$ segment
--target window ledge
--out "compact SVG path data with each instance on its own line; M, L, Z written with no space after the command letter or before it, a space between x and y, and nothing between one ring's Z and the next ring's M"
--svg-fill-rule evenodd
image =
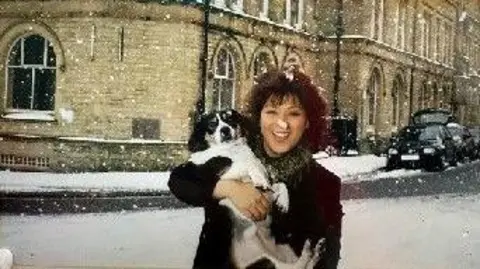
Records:
M23 111L21 112L7 112L0 117L3 119L16 120L35 121L39 121L50 122L55 121L55 118L52 111Z

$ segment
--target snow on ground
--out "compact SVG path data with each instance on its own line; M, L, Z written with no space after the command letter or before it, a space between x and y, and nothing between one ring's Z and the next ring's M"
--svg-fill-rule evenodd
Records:
M20 265L51 266L75 266L82 268L93 266L112 268L126 267L145 268L189 268L196 248L203 218L202 210L189 208L180 210L157 210L92 214L28 216L6 215L0 219L0 245L9 247L15 255L15 264ZM480 194L464 196L450 195L388 199L343 200L345 215L344 219L340 268L345 269L449 269L453 268L472 269L480 268L480 213L478 206Z
M29 192L74 191L92 192L99 191L103 192L116 191L159 191L168 190L167 183L169 172L110 172L62 174L58 173L22 172L0 171L0 191L5 192L13 192L18 191ZM385 166L385 157L378 157L374 155L363 155L359 156L318 158L318 162L342 178L344 182L350 181L352 176L376 171Z
M26 192L72 191L93 192L100 191L104 192L115 191L139 191L168 190L167 183L169 176L169 172L109 172L87 173L75 173L69 174L53 173L31 172L22 172L0 171L0 191L7 192L21 191Z
M344 232L342 256L344 257L341 268L350 269L378 269L382 268L395 269L421 269L469 269L480 268L480 213L478 206L480 194L467 196L449 195L391 199L367 200L354 200L344 203L346 214L344 220Z
M386 166L386 157L380 157L373 155L359 155L357 156L350 156L344 157L334 156L326 158L321 158L316 160L326 168L333 172L337 175L342 178L343 181L348 181L354 176L361 174L370 173Z

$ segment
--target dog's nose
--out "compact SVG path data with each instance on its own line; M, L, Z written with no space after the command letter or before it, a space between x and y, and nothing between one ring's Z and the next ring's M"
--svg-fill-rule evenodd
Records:
M221 137L226 140L232 138L232 134L230 128L226 127L222 127L220 130Z

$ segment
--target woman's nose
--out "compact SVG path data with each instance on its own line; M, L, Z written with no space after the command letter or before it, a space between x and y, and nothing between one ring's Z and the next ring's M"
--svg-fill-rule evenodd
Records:
M289 126L288 125L287 122L283 119L282 118L278 118L276 122L276 123L280 128L285 129Z

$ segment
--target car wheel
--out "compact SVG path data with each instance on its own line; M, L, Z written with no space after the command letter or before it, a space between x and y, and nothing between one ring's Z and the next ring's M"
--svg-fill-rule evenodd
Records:
M387 160L386 169L386 171L390 171L396 169L397 167L396 163L392 160Z
M447 165L447 162L446 157L443 153L439 158L438 166L438 170L441 171L445 169Z
M458 161L457 158L456 154L454 154L451 158L449 162L449 165L452 166L457 166Z

